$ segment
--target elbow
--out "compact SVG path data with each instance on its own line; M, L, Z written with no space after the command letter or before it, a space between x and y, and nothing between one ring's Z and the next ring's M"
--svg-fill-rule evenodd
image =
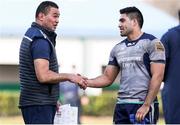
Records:
M110 86L113 82L115 80L109 79L107 79L106 82L106 86L104 87L106 87Z
M49 74L48 72L36 72L36 76L38 81L40 82L38 83L48 83L50 81Z
M42 75L41 76L37 76L38 81L41 83L47 83L48 81L47 82L47 77Z

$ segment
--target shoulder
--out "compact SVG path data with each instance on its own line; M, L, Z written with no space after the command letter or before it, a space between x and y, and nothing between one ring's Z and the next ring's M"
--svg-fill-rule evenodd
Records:
M29 37L30 39L41 38L46 38L40 29L33 27L31 27L26 31L25 36Z
M48 41L43 39L37 39L33 41L31 46L31 50L33 59L43 58L44 59L48 59L48 61L50 56L51 50L51 48Z
M152 34L144 33L144 34L141 39L145 42L142 42L145 44L143 44L146 49L150 51L155 50L162 50L163 52L164 48L163 45L160 40L161 39L159 39L153 35Z
M111 52L113 52L117 50L118 50L118 49L121 45L125 44L126 39L122 41L117 43L112 49Z
M40 53L46 52L49 51L47 52L51 51L51 47L48 41L43 39L37 39L33 41L31 47L31 49L39 52Z
M127 38L123 40L115 45L114 48L115 48L126 43L127 39Z
M163 36L170 35L174 35L174 33L180 33L180 25L177 26L172 28L167 31Z
M172 28L167 31L171 32L175 32L174 31L180 32L180 25L177 26Z
M153 35L152 34L144 33L142 37L141 38L142 41L144 41L143 44L147 47L149 48L150 46L150 48L155 46L157 43L157 45L161 45L162 46L160 39L159 39Z
M179 25L175 27L174 27L170 29L169 29L167 33L170 35L180 34L180 25Z
M48 40L41 39L37 39L33 41L32 44L32 45L41 47L42 46L50 46L49 42L48 41Z
M141 38L142 39L147 39L151 41L157 39L154 35L146 33L145 32Z

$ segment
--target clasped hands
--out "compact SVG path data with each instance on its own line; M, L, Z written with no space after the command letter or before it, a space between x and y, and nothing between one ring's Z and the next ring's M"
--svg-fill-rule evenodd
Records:
M78 74L74 75L72 79L74 80L72 80L75 84L76 82L79 86L81 88L85 90L87 88L88 82L87 83L88 78L80 75L81 74Z

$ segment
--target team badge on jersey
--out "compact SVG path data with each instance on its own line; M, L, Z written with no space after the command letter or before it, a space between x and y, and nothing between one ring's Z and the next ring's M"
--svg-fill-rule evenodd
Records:
M164 48L164 47L160 41L158 42L156 42L155 45L156 51L165 51Z

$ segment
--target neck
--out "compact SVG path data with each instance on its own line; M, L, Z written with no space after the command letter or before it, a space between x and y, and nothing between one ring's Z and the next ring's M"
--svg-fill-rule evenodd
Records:
M39 20L37 18L35 22L41 26L42 26L42 22Z
M133 41L138 39L143 33L141 30L134 30L132 33L127 36L128 40Z

